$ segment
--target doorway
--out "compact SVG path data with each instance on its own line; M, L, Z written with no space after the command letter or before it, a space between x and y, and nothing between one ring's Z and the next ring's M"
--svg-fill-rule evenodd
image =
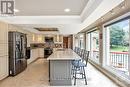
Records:
M63 48L68 48L68 37L63 37Z

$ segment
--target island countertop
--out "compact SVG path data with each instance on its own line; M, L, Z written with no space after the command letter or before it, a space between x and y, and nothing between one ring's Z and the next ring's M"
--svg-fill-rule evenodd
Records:
M56 51L47 58L47 60L76 60L80 59L80 56L77 54L71 49L60 49Z

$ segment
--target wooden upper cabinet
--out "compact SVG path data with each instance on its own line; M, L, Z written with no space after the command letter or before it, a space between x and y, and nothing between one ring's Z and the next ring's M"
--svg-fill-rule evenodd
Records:
M57 37L57 35L54 35L54 42L58 42Z
M43 41L41 42L45 43L45 37L46 36L42 35L42 39Z
M38 35L37 36L37 43L44 43L45 41L44 35L40 34Z
M61 42L59 43L63 42L63 36L61 35L54 35L54 42Z
M5 22L0 22L0 43L8 43L8 24L4 23Z
M31 35L30 40L31 38L31 43L44 43L45 41L45 36L41 34L31 34L30 37Z
M63 42L63 35L59 35L59 42Z

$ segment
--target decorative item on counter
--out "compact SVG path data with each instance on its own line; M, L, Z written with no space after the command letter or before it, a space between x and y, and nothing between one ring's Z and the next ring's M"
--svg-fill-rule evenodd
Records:
M55 48L58 48L58 44L55 44Z
M55 48L62 48L62 44L55 44Z

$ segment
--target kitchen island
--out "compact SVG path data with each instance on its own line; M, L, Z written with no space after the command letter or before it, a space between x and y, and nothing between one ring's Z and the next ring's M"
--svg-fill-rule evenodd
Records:
M49 75L50 85L55 86L61 85L63 86L68 85L72 85L71 72L71 61L74 60L79 60L80 58L81 57L72 50L70 49L60 49L56 51L51 55L49 56L47 60L49 60Z

